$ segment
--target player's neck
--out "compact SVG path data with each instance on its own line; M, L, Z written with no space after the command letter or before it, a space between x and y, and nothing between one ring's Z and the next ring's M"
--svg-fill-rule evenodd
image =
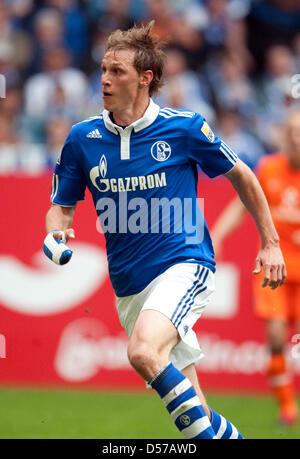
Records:
M129 107L123 110L117 112L112 112L113 121L120 126L128 126L144 116L150 102L150 98L147 94L147 97L142 98L142 100L137 100Z

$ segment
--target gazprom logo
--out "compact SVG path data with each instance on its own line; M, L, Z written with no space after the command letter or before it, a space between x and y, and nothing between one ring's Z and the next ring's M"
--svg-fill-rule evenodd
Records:
M105 179L107 172L107 161L105 155L103 154L100 159L99 165L94 167L90 170L90 178L93 184L99 191L103 192L108 191L109 187L109 180ZM100 176L102 177L99 182L100 187L98 186L97 181L97 180Z
M107 160L104 154L103 154L100 159L99 165L94 167L90 171L90 178L93 185L102 193L110 191L113 192L127 192L131 191L152 189L167 186L166 179L166 173L164 172L153 174L149 174L145 176L123 177L118 177L106 178L107 172Z
M170 157L171 153L171 148L169 144L167 142L163 141L157 141L152 145L151 150L151 154L154 159L160 162L165 161Z

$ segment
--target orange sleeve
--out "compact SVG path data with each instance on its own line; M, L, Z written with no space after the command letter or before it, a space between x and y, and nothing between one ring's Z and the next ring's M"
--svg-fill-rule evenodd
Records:
M264 158L260 160L255 169L255 173L263 189L264 189L265 179L265 170L266 158Z

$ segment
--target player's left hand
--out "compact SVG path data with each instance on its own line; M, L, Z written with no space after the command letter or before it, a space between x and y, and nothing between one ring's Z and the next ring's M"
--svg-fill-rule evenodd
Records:
M252 273L256 275L260 273L262 268L264 272L264 279L262 285L262 287L270 286L270 288L275 289L279 286L282 286L286 280L287 274L286 268L283 256L281 250L278 246L269 245L259 250L256 260L256 266Z

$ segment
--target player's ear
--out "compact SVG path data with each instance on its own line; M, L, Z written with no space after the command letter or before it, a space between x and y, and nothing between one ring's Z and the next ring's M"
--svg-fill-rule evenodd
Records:
M153 74L152 70L145 70L140 76L140 83L141 87L149 87L151 82L153 79Z

